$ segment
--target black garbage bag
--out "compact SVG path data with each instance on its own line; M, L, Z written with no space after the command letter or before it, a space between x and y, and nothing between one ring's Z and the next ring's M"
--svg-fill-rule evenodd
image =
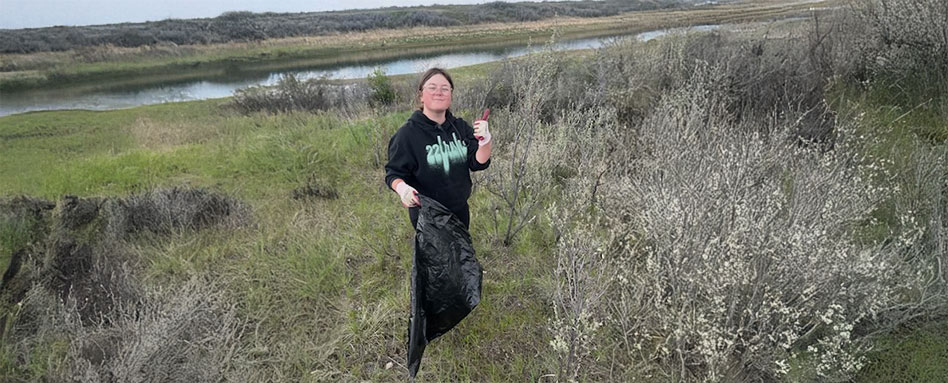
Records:
M411 316L409 328L408 368L412 378L417 374L425 347L428 343L450 330L469 314L480 301L482 276L482 268L476 259L470 235L462 222L448 209L433 199L419 195L421 206L417 223L411 279Z

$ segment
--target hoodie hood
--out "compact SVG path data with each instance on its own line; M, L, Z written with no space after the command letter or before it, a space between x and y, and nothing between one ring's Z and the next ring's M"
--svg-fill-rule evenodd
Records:
M437 130L439 126L436 122L427 117L421 110L417 110L410 116L409 120L417 126L423 128ZM449 109L445 111L445 121L442 126L450 128L454 126L456 130L456 119Z

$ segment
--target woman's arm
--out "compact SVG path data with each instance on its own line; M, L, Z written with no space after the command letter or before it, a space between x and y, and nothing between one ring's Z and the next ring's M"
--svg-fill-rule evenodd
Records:
M490 158L491 154L492 142L488 142L488 143L479 147L475 155L475 157L478 163L483 164L487 162Z
M488 122L484 119L475 121L473 128L473 132L474 136L477 140L478 147L474 156L476 164L472 163L471 166L471 170L481 170L486 169L486 165L490 159L492 147L491 135L488 129ZM485 116L487 116L489 112L485 112Z
M389 160L385 166L386 175L385 180L386 185L388 186L399 195L403 206L407 207L418 206L419 202L417 195L417 190L412 187L403 180L412 174L417 167L417 165L411 152L411 148L406 141L402 134L402 130L399 130L391 139L389 143Z

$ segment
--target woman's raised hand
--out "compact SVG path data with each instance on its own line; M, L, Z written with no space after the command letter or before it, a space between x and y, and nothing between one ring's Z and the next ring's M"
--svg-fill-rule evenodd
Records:
M484 120L478 120L474 122L474 135L479 141L479 145L481 146L485 145L491 141L491 135L488 128L488 121Z

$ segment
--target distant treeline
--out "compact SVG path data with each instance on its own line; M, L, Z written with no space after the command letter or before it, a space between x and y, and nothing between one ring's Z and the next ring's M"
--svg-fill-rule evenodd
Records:
M476 5L456 5L402 8L396 7L373 10L299 13L276 13L228 12L214 18L194 19L170 19L152 22L69 27L61 26L55 27L6 30L0 29L0 53L25 53L66 50L99 45L133 47L163 43L186 44L208 44L360 31L385 28L401 28L421 26L450 26L494 22L516 22L541 20L557 16L588 17L610 16L629 11L664 8L696 1L678 0L607 0L597 1L526 3L508 3L498 2Z

